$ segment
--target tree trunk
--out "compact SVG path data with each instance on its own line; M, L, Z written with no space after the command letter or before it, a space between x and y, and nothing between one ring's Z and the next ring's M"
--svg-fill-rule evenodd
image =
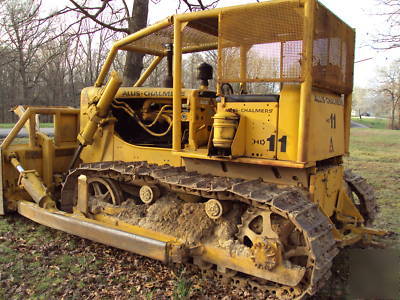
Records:
M397 107L398 111L398 124L397 129L399 129L400 131L400 102L398 102L397 105L398 109Z
M144 55L139 53L133 52L127 52L123 77L124 75L123 86L129 86L133 85L140 76L141 72L143 68L143 59ZM128 23L130 33L133 33L147 26L148 8L149 0L135 0L133 4L132 15L129 20Z
M395 128L395 109L396 107L393 103L391 113L391 129L394 130Z

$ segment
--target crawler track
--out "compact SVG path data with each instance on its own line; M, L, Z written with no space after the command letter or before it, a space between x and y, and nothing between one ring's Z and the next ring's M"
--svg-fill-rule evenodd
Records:
M344 174L345 174L345 180L350 187L351 191L355 193L359 200L359 204L357 206L365 220L365 225L371 225L375 218L378 211L378 207L376 201L376 196L375 198L373 187L367 182L365 178L353 173L351 170L347 169Z
M67 177L62 190L61 209L70 212L76 198L76 187L77 177L82 174L94 177L109 178L121 183L134 185L155 184L168 191L198 195L204 198L214 198L222 201L234 201L246 204L250 209L271 211L276 213L292 223L296 231L300 233L304 240L304 247L307 252L307 261L304 267L306 271L304 277L298 286L294 287L277 284L240 273L229 275L217 272L215 267L202 270L208 276L214 276L235 285L244 286L266 291L281 297L294 298L301 298L307 294L312 295L322 287L329 278L332 260L338 252L329 221L327 217L321 213L317 206L309 201L302 190L291 187L280 187L257 180L247 180L207 175L201 175L195 172L186 172L184 168L167 166L150 165L145 162L103 162L97 163L84 164L70 172Z

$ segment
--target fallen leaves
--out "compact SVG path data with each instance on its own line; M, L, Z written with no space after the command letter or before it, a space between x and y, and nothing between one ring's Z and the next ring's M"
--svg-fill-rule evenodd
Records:
M12 297L16 299L37 298L49 298L68 299L72 298L115 299L184 299L188 298L227 299L258 299L260 295L251 291L223 286L218 282L204 279L197 272L191 271L180 265L167 266L157 261L86 240L36 224L18 215L11 215L0 219L0 248L1 258L0 273L1 277L0 288L0 298L8 298Z

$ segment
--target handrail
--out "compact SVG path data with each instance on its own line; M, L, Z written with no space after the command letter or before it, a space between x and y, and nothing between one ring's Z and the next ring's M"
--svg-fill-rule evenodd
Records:
M25 125L28 120L33 116L37 114L54 115L58 113L69 114L79 114L80 110L75 108L62 106L63 107L52 107L36 106L38 107L32 106L28 106L25 111L20 116L20 118L3 141L0 146L0 148L2 151L6 150L13 141L20 131ZM34 137L30 135L29 138L30 140ZM36 133L36 128L35 131Z

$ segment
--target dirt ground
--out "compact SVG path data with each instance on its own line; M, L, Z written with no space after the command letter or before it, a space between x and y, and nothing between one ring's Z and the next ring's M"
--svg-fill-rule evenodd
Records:
M205 212L204 203L189 203L179 199L173 194L169 194L158 199L155 203L150 205L142 204L138 200L128 199L121 205L123 210L116 215L117 218L127 223L176 237L178 238L189 247L193 247L201 243L205 243L220 247L228 251L237 255L246 256L250 255L249 249L237 241L235 237L237 229L237 225L240 221L241 209L234 207L222 218L215 220L210 219ZM107 203L94 201L92 199L92 212L97 210L101 207L113 205Z

